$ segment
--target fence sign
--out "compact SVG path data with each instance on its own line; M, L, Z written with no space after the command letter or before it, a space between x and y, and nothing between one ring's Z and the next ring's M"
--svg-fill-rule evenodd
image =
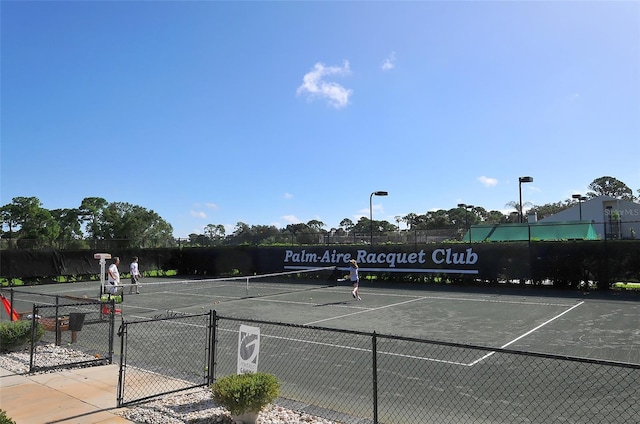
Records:
M260 328L243 325L241 324L239 334L238 345L237 374L257 372L260 340Z

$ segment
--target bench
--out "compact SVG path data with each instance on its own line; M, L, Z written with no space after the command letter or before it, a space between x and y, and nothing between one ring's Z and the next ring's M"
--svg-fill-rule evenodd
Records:
M60 345L63 331L71 331L71 343L77 343L77 333L82 330L86 314L84 313L70 313L69 316L57 317L57 321L55 317L41 317L37 318L39 323L43 326L46 331L56 332L56 345Z
M69 331L69 317L61 317L57 320L58 325L56 326L56 317L38 317L38 322L43 326L46 331L56 332L56 345L60 346L62 338L62 331ZM71 331L71 342L74 343L77 341L77 331Z

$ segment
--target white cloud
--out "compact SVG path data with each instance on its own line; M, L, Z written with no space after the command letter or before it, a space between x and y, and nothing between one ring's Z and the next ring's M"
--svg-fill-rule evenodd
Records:
M293 195L289 193L285 193L283 197L288 200L294 197L293 196Z
M387 71L392 69L395 68L395 63L396 59L395 52L392 52L389 57L386 58L383 63L381 67L382 71Z
M384 214L384 209L382 204L371 203L371 210L368 208L359 210L360 214L361 215L353 215L359 218L358 219L361 217L365 217L369 218L371 212L374 216L373 217L374 220L379 220L383 218L376 218L376 215Z
M577 194L579 194L585 197L587 193L591 191L588 187L584 187L582 188L576 189L572 189L564 192L565 199L569 199L574 200L576 199L572 199L572 195Z
M289 224L294 224L302 222L294 215L286 215L282 217L284 221L288 223Z
M333 106L338 109L346 106L353 91L344 87L339 84L332 81L324 81L325 76L339 75L351 75L351 72L348 61L344 61L343 67L335 66L326 66L320 62L315 64L313 70L304 75L302 84L297 90L297 95L307 94L307 99L310 101L316 98L325 99Z
M216 204L212 202L201 204L203 203L194 203L192 206L192 207L197 209L201 208L216 209L218 208L217 204Z
M204 219L207 217L206 213L201 211L197 211L191 210L190 213L190 215L197 218Z
M489 187L495 186L498 184L498 180L497 179L484 176L480 176L479 178L478 176L478 181L480 181L484 186Z

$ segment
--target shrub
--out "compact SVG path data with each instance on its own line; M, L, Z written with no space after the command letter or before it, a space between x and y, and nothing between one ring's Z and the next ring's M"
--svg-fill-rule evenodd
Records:
M224 407L233 415L237 416L249 412L258 413L263 407L272 402L278 397L280 384L275 376L267 373L258 372L254 373L236 374L223 377L217 380L210 388L215 402Z
M22 342L29 342L31 335L31 320L21 320L17 321L0 323L0 351L6 351L11 346L13 346ZM36 329L36 341L42 337L45 331L43 326L38 323Z
M1 409L0 410L0 424L16 424L16 422L14 420L7 416L5 411Z

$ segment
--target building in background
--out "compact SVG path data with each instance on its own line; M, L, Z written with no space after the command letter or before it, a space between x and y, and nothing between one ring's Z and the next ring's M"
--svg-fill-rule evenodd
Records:
M572 207L551 216L539 220L540 223L549 223L573 221L592 222L599 239L632 239L637 238L640 231L640 204L628 201L618 199L607 196L599 196L580 202Z

